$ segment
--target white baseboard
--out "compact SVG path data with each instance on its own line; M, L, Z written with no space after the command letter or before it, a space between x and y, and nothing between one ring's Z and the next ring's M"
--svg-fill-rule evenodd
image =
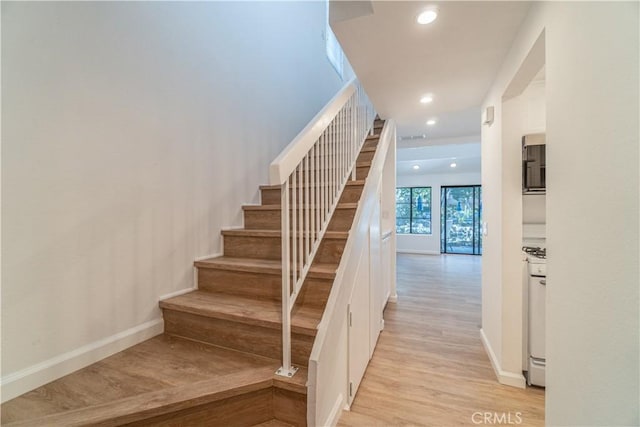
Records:
M480 335L482 343L489 358L498 381L502 384L520 388L526 388L526 381L523 375L502 370L499 362L482 328L480 330Z
M185 288L166 294L159 297L159 301L161 301L178 296L197 290L197 286L186 288Z
M340 393L337 398L329 414L325 420L318 425L325 427L331 427L336 426L340 418L342 410L345 404L345 400L343 395L344 394Z
M163 319L158 318L97 341L23 369L9 374L0 379L0 386L2 390L1 403L5 402L27 392L64 376L141 342L151 338L163 332Z
M222 252L218 252L218 253L211 254L199 257L196 258L195 261L200 261L208 259L222 256L223 254Z
M442 254L438 251L418 250L406 249L402 249L396 248L396 253L410 254L427 255L440 255Z

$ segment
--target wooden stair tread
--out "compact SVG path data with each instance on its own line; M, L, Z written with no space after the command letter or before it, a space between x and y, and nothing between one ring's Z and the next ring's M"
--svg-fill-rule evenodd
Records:
M284 389L303 394L307 394L308 368L298 366L298 372L292 377L285 377L275 374L274 374L273 378L274 386L278 388Z
M280 275L282 270L282 265L280 260L257 259L247 258L238 258L222 256L194 262L197 268L208 268L225 270L238 271L261 273ZM308 277L334 279L337 268L337 265L324 263L313 263L309 271Z
M368 135L366 138L366 140L371 140L378 139L380 138L380 134L376 134L372 135Z
M293 425L276 419L273 419L259 424L255 424L255 425L251 427L294 427Z
M244 205L242 210L263 211L281 210L281 205ZM359 203L339 203L336 205L336 209L356 209ZM297 204L296 208L299 208L299 204ZM290 206L290 209L293 209L293 206ZM311 206L312 210L315 206Z
M107 422L111 425L120 425L174 412L182 409L213 402L240 395L249 392L268 388L272 386L273 366L243 371L183 386L172 387L168 389L139 394L123 399L83 408L50 415L45 417L6 424L12 426L38 425L57 426L77 426L92 425Z
M231 229L229 230L223 230L221 233L226 236L234 236L257 237L281 237L281 230L238 229ZM329 239L347 239L349 232L347 231L328 231L324 233L324 238Z
M239 378L244 378L243 372L265 372L259 377L264 380L269 372L273 374L281 362L277 360L181 338L159 335L115 354L2 404L2 423L21 423L28 419L48 417L58 413L63 420L52 425L74 425L65 423L74 419L61 414L116 402L142 395L154 397L148 393L163 393L170 389L188 387L205 380L230 382L229 374L241 374ZM90 411L77 419L91 415ZM36 425L50 425L44 422Z
M377 147L363 147L360 152L360 153L367 152L375 152L377 149Z
M281 329L281 305L279 301L264 299L257 299L234 295L196 290L192 292L164 300L159 303L161 308L199 315L212 318L234 321L241 323L276 329ZM306 307L296 307L292 312L291 326L292 332L304 335L313 336L317 333L317 327L322 315L322 310Z
M362 186L365 184L365 180L351 180L347 181L346 186ZM271 190L280 189L280 185L261 185L260 188L262 190L266 190L273 189ZM329 186L329 184L325 184L325 186ZM317 184L318 187L321 184Z

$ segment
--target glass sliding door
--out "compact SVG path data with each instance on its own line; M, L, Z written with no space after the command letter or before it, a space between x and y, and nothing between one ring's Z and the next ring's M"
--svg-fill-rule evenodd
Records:
M481 226L481 186L442 186L441 191L441 253L481 255L482 251Z

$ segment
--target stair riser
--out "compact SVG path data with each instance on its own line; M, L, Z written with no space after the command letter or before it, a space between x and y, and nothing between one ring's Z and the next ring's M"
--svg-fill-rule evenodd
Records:
M281 205L280 193L280 189L276 189L272 190L270 189L268 190L262 190L262 205ZM295 193L295 199L297 204L299 204L301 200L305 200L307 198L315 200L317 196L315 194L311 195L311 190L309 190L309 195L304 194L304 189L303 194L299 194L299 192L291 193L289 198L290 204L293 202ZM320 191L322 188L316 186L316 192ZM326 192L324 194L326 198L329 192ZM324 187L325 191L326 191L326 187ZM319 194L321 198L322 194Z
M359 155L357 159L357 163L371 162L372 161L375 154L375 151L364 151L359 154Z
M339 264L347 240L339 239L324 239L321 243L317 255L316 253L315 262L324 263Z
M356 179L360 179L358 180L365 179L368 175L368 173L370 169L370 166L360 166L362 167L357 167L356 174Z
M334 182L338 179L335 175L331 175L333 176L323 178L321 177L316 177L315 184L316 185L321 182L324 183L330 182ZM308 182L313 182L313 178L310 173L308 181L305 173L301 180L303 191L302 189L303 194L305 192L305 188ZM370 162L362 162L362 164L359 164L358 167L370 167ZM326 172L331 173L329 170ZM362 179L361 177L356 179ZM298 191L300 190L295 190Z
M198 289L212 292L221 292L227 294L242 296L253 296L259 299L265 299L280 300L281 296L281 277L269 274L202 268L198 268L197 272L198 276Z
M262 205L280 205L281 201L280 194L280 189L274 189L266 188L261 190L261 201ZM341 197L340 202L345 203L350 203L359 201L360 196L362 192L363 186L346 186ZM295 200L299 202L300 198L298 196ZM293 200L293 195L291 195L289 200Z
M289 424L302 427L307 425L306 419L307 413L307 396L303 394L284 389L274 388L273 391L273 408L274 418Z
M192 407L143 420L132 423L126 423L127 426L220 426L241 427L253 425L265 422L273 418L274 410L274 391L272 387L267 387L263 389L246 393L218 401ZM299 398L292 402L284 401L291 397L287 394L278 402L278 406L291 407L299 403ZM108 425L121 425L119 422Z
M376 148L378 144L379 140L377 139L369 139L371 140L367 140L363 146L365 148Z
M355 216L356 209L344 209L342 210L336 210L328 226L328 231L349 231L352 225L354 216Z
M333 280L323 279L307 278L296 300L296 305L302 305L305 307L320 308L324 308L329 296L330 291L332 286Z
M281 210L244 210L244 225L245 229L262 230L280 230L281 226ZM329 230L334 231L348 231L351 226L353 218L355 214L355 209L336 209L329 225ZM310 215L316 215L315 210L310 212ZM293 227L292 222L289 227ZM297 226L301 224L298 221Z
M282 281L280 275L211 269L198 268L198 288L202 290L240 296L246 296L277 301L281 300ZM323 307L331 288L332 280L307 277L302 292L297 298L304 302L305 306L318 307Z
M281 342L282 337L281 330L206 317L167 309L163 309L165 332L170 335L191 339L207 343L276 359L281 359ZM307 366L314 338L310 336L292 333L292 357L293 363L303 366Z
M281 259L281 241L280 237L260 237L236 236L226 235L224 238L224 255L228 257L278 260ZM328 239L325 237L321 243L316 256L316 262L325 263L339 263L346 240L344 239Z
M265 259L276 260L281 259L281 237L275 237L239 236L228 235L224 235L224 256L240 258Z
M363 190L363 186L357 185L359 186L346 186L343 192L339 201L341 203L358 203Z

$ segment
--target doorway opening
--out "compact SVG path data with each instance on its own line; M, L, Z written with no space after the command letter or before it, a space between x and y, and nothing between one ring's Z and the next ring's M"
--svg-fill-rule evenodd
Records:
M447 254L459 254L482 255L481 220L481 186L476 185L468 186L441 186L441 243L440 252Z

